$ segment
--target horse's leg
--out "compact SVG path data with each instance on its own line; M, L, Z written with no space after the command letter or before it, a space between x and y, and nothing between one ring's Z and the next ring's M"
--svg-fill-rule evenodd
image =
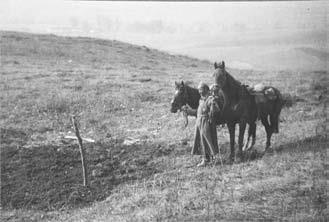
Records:
M266 133L267 135L267 139L266 144L265 151L267 151L271 144L270 142L272 134L272 129L268 121L267 115L262 115L261 117L261 121L265 128Z
M256 122L258 118L260 113L261 107L257 106L256 103L252 103L251 110L251 117L248 123L249 124L248 137L248 143L247 150L251 149L255 145L256 139L256 129L257 127ZM249 146L249 137L252 136L252 142Z
M243 147L243 151L247 150L249 145L250 139L252 136L252 131L250 123L249 125L248 132L248 136L247 141L244 145Z
M243 154L242 150L243 146L244 135L246 126L246 122L245 120L241 120L239 124L239 137L238 142L239 148L238 155L242 160L243 158Z
M273 129L273 133L278 133L279 131L279 117L281 112L282 106L277 102L276 106L273 112L273 113L270 114L270 117L271 125Z
M278 133L278 117L273 113L272 113L268 116L270 116L270 126L273 133Z
M256 124L257 123L253 122L249 124L249 132L248 132L252 137L252 141L248 147L247 146L247 150L252 149L255 144L256 138Z
M230 160L233 161L234 161L235 151L234 147L235 145L235 123L228 123L227 125L229 130L230 138L230 149L231 147Z

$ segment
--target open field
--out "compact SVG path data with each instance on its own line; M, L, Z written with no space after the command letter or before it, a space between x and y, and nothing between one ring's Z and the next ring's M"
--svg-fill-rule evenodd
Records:
M284 93L290 93L294 99L294 106L282 110L279 134L273 136L272 142L274 153L238 164L200 168L194 167L199 159L190 155L195 120L191 118L188 128L183 127L184 120L181 115L169 113L170 103L174 93L174 81L187 80L195 87L201 80L212 84L213 66L211 62L178 55L173 55L143 46L131 45L122 42L88 38L78 38L10 32L1 32L1 66L0 95L1 111L0 115L1 133L1 221L164 221L241 220L258 220L327 221L329 217L327 180L328 176L328 111L327 107L329 79L327 70L299 71L261 71L228 69L230 73L239 80L250 85L261 82L275 86ZM71 135L70 114L79 114L80 129L83 137L95 139L96 143L85 143L91 182L89 189L81 187L82 181L78 145L73 141L64 139L64 135ZM218 131L218 138L224 158L228 155L228 132L226 128ZM258 122L256 149L261 154L265 146L265 131Z

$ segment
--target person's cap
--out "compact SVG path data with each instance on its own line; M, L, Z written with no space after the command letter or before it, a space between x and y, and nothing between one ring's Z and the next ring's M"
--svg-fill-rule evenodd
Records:
M203 82L200 82L198 86L198 89L202 89L200 88L205 89L209 90L209 86Z
M215 83L214 85L213 83L210 87L211 90L214 90L219 88L219 85Z

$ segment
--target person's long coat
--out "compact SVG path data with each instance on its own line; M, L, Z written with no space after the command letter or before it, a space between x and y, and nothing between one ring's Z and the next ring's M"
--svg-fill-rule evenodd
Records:
M194 144L192 148L191 155L204 155L208 158L217 154L219 151L217 139L217 133L215 121L211 120L210 115L210 109L214 109L214 98L210 96L205 99L200 99L199 106L197 112L197 116L195 132Z

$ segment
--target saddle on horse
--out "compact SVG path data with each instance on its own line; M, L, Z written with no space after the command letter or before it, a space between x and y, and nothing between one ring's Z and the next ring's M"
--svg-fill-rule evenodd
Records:
M275 91L272 87L268 86L265 86L261 83L259 83L252 87L247 87L247 88L251 95L254 95L255 97L256 104L263 103L264 103L270 100L274 100L277 99L277 95Z

